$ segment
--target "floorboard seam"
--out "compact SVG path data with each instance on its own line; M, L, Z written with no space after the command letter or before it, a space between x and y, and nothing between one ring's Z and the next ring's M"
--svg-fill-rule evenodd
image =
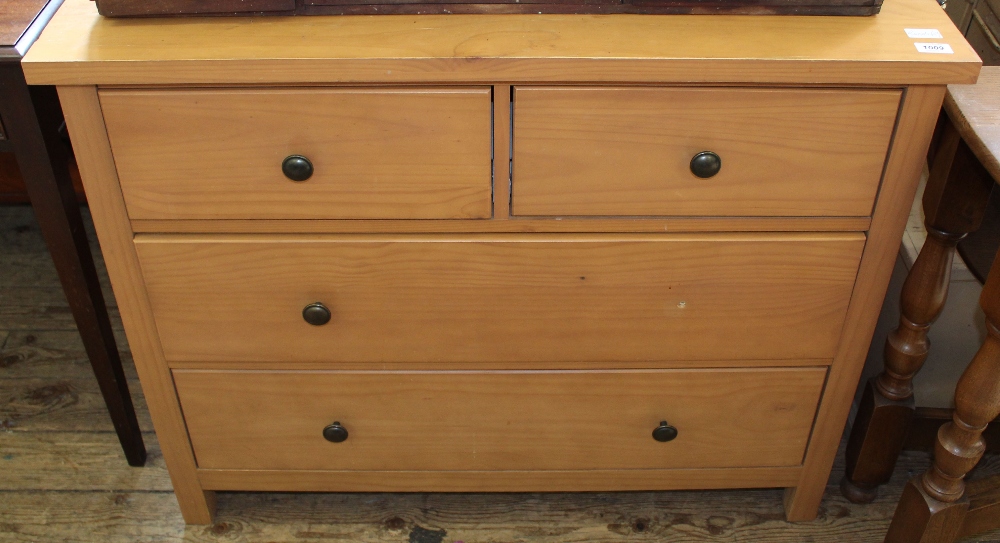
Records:
M174 494L173 490L122 489L8 489L0 488L0 494L22 493L23 494L53 494L57 493L68 494L97 494L120 493L149 494Z

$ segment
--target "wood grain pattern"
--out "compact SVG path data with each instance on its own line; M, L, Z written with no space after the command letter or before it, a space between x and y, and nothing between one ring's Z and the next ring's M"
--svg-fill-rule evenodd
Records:
M781 216L865 216L871 214L899 104L900 91L670 88L520 87L515 88L513 183L512 213L521 216L580 215ZM705 180L691 173L690 160L701 151L714 151L723 161L719 173Z
M561 470L529 471L513 470L491 471L373 471L248 470L198 469L198 475L205 488L270 492L297 491L326 492L378 492L382 491L403 492L578 492L599 491L613 488L619 491L696 490L734 488L762 488L791 484L800 476L801 467L789 467L713 468L691 469Z
M28 64L34 81L99 85L103 88L152 85L191 87L219 85L252 86L309 85L476 85L480 84L643 85L813 86L898 88L915 83L933 85L974 80L979 62L944 17L939 7L929 0L887 0L883 14L869 21L825 19L809 22L799 19L762 18L749 26L743 17L619 17L513 16L509 18L387 17L314 17L304 23L276 18L219 21L186 20L167 25L97 19L77 0L73 0L36 50ZM569 292L601 292L605 304L578 305L564 321L571 324L582 315L613 331L624 330L595 348L632 356L625 341L645 345L651 336L660 350L633 358L647 361L663 359L668 347L658 329L641 336L641 330L616 317L624 306L643 322L657 322L666 309L685 310L701 319L702 300L669 299L673 279L663 257L628 260L633 244L623 235L593 236L572 233L565 240L576 240L551 250L569 264L548 279L497 273L533 265L539 258L517 260L527 249L486 251L492 263L478 271L456 266L428 241L410 247L402 254L392 237L413 239L422 235L374 235L340 234L360 241L333 252L341 256L360 248L378 257L362 261L344 257L322 269L298 264L304 261L332 261L330 255L314 258L309 235L244 236L241 240L205 235L141 235L135 245L121 195L117 194L107 226L120 233L110 235L117 258L128 261L111 276L128 278L133 299L122 305L123 314L135 310L147 316L152 309L144 293L135 252L145 246L175 244L172 261L187 259L191 240L203 239L193 252L212 251L243 241L245 247L261 247L278 238L295 252L243 254L233 263L196 270L168 262L141 269L151 275L168 268L183 271L170 279L163 275L157 281L174 281L176 291L188 296L178 277L217 278L229 273L226 281L261 293L280 281L285 292L352 266L363 276L384 282L360 290L380 298L363 306L409 319L409 344L392 346L392 358L435 337L414 334L417 329L446 334L473 325L453 318L474 311L488 314L481 307L512 299L507 291L487 292L489 304L471 304L462 290L486 283L506 286L508 291L530 293L532 298L507 307L542 307L546 299ZM824 354L803 357L811 361L835 357L802 472L778 474L781 483L799 489L789 494L789 519L810 518L816 510L834 453L835 440L847 413L850 393L856 383L874 315L888 269L882 265L898 239L895 218L905 216L905 204L891 204L878 200L867 242L862 234L766 234L759 237L780 240L787 248L795 237L802 247L841 246L815 258L815 267L804 269L799 263L811 253L798 248L793 255L758 249L769 244L745 244L752 234L720 235L750 253L742 261L707 251L705 240L714 236L691 236L704 253L678 253L690 267L679 283L682 295L690 285L700 285L699 297L712 286L719 315L723 306L749 310L741 315L728 312L733 324L685 332L678 342L682 351L669 356L691 361L683 349L707 351L715 358L730 348L734 359L782 345L790 345L781 357L793 355L795 349L813 349ZM896 141L882 189L886 201L905 198L917 178L909 174L921 155L912 151L929 128L920 122L941 104L934 88L907 92L906 99L923 96L925 105L904 107L899 127L909 138ZM167 408L153 413L167 413L171 444L183 443L184 436L168 379L166 357L159 357L155 337L135 349L141 369L154 365L156 390L151 391ZM264 297L210 299L218 290L193 283L202 295L197 303L221 311L205 322L229 335L246 319L253 319ZM118 184L94 89L88 86L84 111L98 119L90 123L98 134L98 178ZM210 507L199 481L191 481L191 451L181 451L184 487L179 487L189 517L209 518ZM940 28L956 51L953 55L920 55L902 28ZM295 345L281 350L280 356L301 356L308 364L343 355L338 346L316 344L302 352ZM532 337L538 327L527 323L525 336L518 328L500 327L488 330L495 360L511 360L497 337ZM177 312L170 337L180 345L182 333L208 334L202 322L182 320L199 312ZM441 309L458 301L458 310L440 326L431 319L415 319L430 307ZM274 315L282 315L286 304L294 321L303 306L325 292L313 291L304 302L290 297ZM449 270L427 266L418 274L402 277L392 271L425 262L451 262ZM603 256L572 255L573 243L605 244ZM559 343L583 350L593 336L576 332L561 336ZM839 300L841 313L826 316L819 334L808 323L836 305L829 302ZM776 328L766 311L791 308L786 314L787 329ZM278 363L282 359L257 349L249 356L233 356L229 362L256 357ZM475 241L440 245L450 250L480 252ZM186 363L213 364L226 359L195 353ZM754 292L755 297L721 300L731 284L734 292ZM427 284L439 289L435 299L414 297ZM377 337L390 343L402 335L384 326ZM143 335L152 336L162 323L141 321ZM602 270L619 270L630 269L628 279L600 283L617 275ZM812 295L800 296L795 289L777 288L792 280ZM855 267L860 258L864 243L863 274L854 286ZM447 341L462 350L478 343L478 336L463 342ZM342 242L330 234L316 244L325 248ZM335 327L318 329L325 341L340 331ZM607 364L621 367L629 361L601 356ZM539 349L538 359L553 360L552 350ZM275 282L252 288L253 279L263 277ZM442 287L452 276L461 279L447 292ZM637 291L640 284L654 284L653 294ZM620 301L607 293L624 290L628 295ZM688 336L711 342L698 346L688 341ZM446 354L473 364L461 352ZM281 266L293 268L300 276L288 276ZM561 236L530 234L539 241ZM755 289L761 280L771 281L769 288ZM657 292L665 292L650 316ZM362 283L349 275L348 289ZM567 365L580 358L570 353L565 358ZM274 257L293 257L278 266ZM711 480L720 481L727 473L714 473ZM686 325L695 318L672 319ZM462 235L441 234L438 241ZM846 305L853 287L854 305ZM660 240L649 246L667 247ZM479 238L505 237L492 233ZM209 248L214 239L225 241ZM359 341L345 336L338 341ZM84 137L80 128L73 138ZM503 312L490 311L492 319ZM431 252L424 257L416 249ZM354 363L360 357L348 353ZM191 344L203 340L192 336ZM157 258L169 256L166 249Z
M951 281L952 262L958 242L980 227L994 182L979 163L950 122L940 130L939 142L930 170L922 200L927 237L902 286L899 322L886 339L883 351L884 369L872 382L872 389L866 392L855 421L847 451L848 456L844 487L856 500L871 501L878 486L888 480L910 427L914 408L913 379L926 361L930 346L928 332L944 307Z
M15 45L24 32L50 0L0 0L0 43L0 47L9 47Z
M0 429L9 432L19 432L28 429L54 431L115 431L111 420L105 416L107 409L93 376L84 374L78 377L59 377L44 379L16 379L6 378L0 379ZM145 432L152 431L152 426L148 418L140 418L138 422L141 430ZM143 398L136 398L137 407L145 407ZM138 389L138 380L129 382L130 387ZM94 425L94 418L101 420L100 424Z
M485 221L477 220L419 220L397 221L359 220L132 220L132 229L137 233L282 233L287 234L310 233L420 233L529 232L553 233L558 232L619 232L624 233L635 232L775 232L864 232L870 227L871 219L867 217L815 218L771 217L736 218L724 217L634 218L589 218L529 219L512 217L508 220Z
M640 369L727 368L807 367L829 367L831 359L714 359L693 361L683 360L632 360L627 363L628 369ZM267 361L248 362L244 361L214 361L209 365L212 369L227 370L271 370L292 371L369 370L373 367L372 362L350 362L325 360L313 362ZM602 360L587 361L502 361L493 361L488 364L489 370L563 370L570 367L576 370L601 370L609 368L609 362ZM403 362L387 361L376 364L380 370L393 371L411 371L415 369L433 371L468 370L470 366L468 362L459 361ZM204 369L208 363L203 361L181 362L170 363L172 369ZM614 367L623 367L627 364L615 363Z
M44 432L35 430L28 432L0 432L0 448L3 452L4 477L0 478L0 493L15 490L73 491L172 490L171 481L162 457L157 454L149 457L142 469L127 470L108 476L123 460L122 451L114 449L116 438L114 433L101 433L82 431L54 431ZM143 435L145 441L155 440L155 434L149 433ZM87 420L96 421L99 417L92 413ZM106 419L107 414L99 413Z
M61 543L74 538L98 539L109 543L131 543L142 540L194 543L214 543L226 539L304 543L319 540L338 540L365 543L384 543L438 537L443 541L510 541L558 543L617 543L628 540L686 543L762 541L782 543L880 542L903 480L902 475L893 482L891 496L869 506L855 506L831 491L817 522L792 524L782 521L779 491L773 489L713 491L580 493L286 493L277 498L274 494L248 492L220 493L219 521L211 526L185 528L172 495L159 492L6 492L0 502L0 513L11 530L3 535L17 543ZM927 459L924 455L905 457L905 467L918 470ZM992 543L997 536L985 535L962 543Z
M130 465L141 466L145 462L146 454L108 313L81 216L69 170L69 149L60 134L63 121L56 90L51 87L27 87L19 64L8 62L0 66L0 116L13 145L19 168L24 178L26 190L38 219L40 229L48 245L65 294L83 340L95 375ZM33 24L34 30L27 31L24 43L31 42L61 0L53 0Z
M769 358L825 358L835 352L864 240L860 234L608 235L594 234L560 235L324 236L245 237L143 235L135 241L165 357L170 362L260 361L273 362L483 362L540 361L550 362L603 361L622 367L632 360L684 361ZM318 327L303 322L302 308L319 300L334 313L331 323Z
M704 370L533 372L273 372L174 370L173 376L200 469L442 471L491 470L589 470L798 466L801 462L826 374L825 367L746 370ZM323 428L337 420L350 432L345 442L332 444L323 438ZM678 430L677 438L663 444L650 435L663 419Z
M1000 521L1000 475L992 475L994 476L967 483L966 491L970 504L958 537L963 538L997 529Z
M6 289L0 288L0 329L13 330L33 329L38 330L69 330L75 332L75 322L61 289L50 289L26 287L17 287L12 289ZM37 301L31 304L19 305L5 304L6 299L22 297L6 295L11 291L24 293L31 297L37 297ZM122 330L117 308L109 308L109 315L114 330Z
M179 504L186 520L192 524L210 524L214 507L214 494L201 489L195 474L195 463L169 371L163 358L150 309L139 264L132 241L133 236L117 178L114 161L101 111L96 87L59 87L59 94L82 177L85 186L117 302L122 311L125 329L150 413L162 442L162 452L170 473Z
M240 90L101 91L101 102L129 216L134 219L418 219L490 218L491 214L491 108L489 89L316 89ZM280 166L287 155L306 155L316 171L307 181L295 182L285 177Z
M931 136L946 89L939 87L912 86L906 90L879 196L872 218L872 225L866 244L846 321L852 324L845 327L829 376L805 459L802 479L796 487L786 492L786 514L789 521L809 520L815 517L836 452L835 444L840 440L864 363L897 254L898 246L924 163Z
M451 493L305 493L219 492L219 514L214 526L186 526L172 492L159 489L167 474L152 478L146 470L163 468L159 446L152 434L145 435L151 457L145 469L131 468L125 463L105 412L80 395L80 402L62 401L44 416L25 418L12 432L40 433L39 439L18 440L26 458L0 459L25 468L5 473L0 484L21 488L0 493L0 540L13 543L64 543L68 541L131 543L142 541L205 543L227 540L310 542L335 539L361 543L396 542L444 532L443 542L620 543L625 540L689 543L759 541L791 543L881 542L906 478L927 469L929 454L904 451L894 475L874 503L859 507L840 497L836 484L843 470L843 454L838 456L815 522L785 523L778 489L636 492ZM53 300L61 296L55 272L37 229L28 228L33 215L29 207L0 205L0 308L15 313L37 309L39 315L12 332L0 325L0 378L38 382L32 389L48 389L62 382L88 379L90 369L64 300L60 309ZM735 470L673 470L672 484L744 486L741 475L759 468ZM800 468L778 468L758 478L793 486ZM972 477L998 473L1000 455L988 453ZM43 435L59 429L79 435L86 448L79 448ZM68 476L73 482L117 482L100 491L63 483ZM996 543L997 532L969 538L962 543ZM143 401L136 406L146 431L150 429ZM295 485L317 480L316 472L306 472ZM630 478L636 485L650 481L643 472ZM394 480L383 476L371 484L388 484ZM293 482L276 478L271 482L289 487ZM198 478L206 485L212 484L203 471ZM55 324L61 331L46 331L45 324ZM329 479L348 477L347 472L338 472ZM124 352L127 373L135 378ZM89 468L73 473L77 463ZM60 318L45 321L44 313ZM624 485L620 471L614 479ZM134 484L156 480L156 485Z
M935 447L933 466L922 476L923 491L935 501L949 503L958 501L965 493L965 478L979 461L987 447L982 435L988 424L1000 415L1000 345L1000 267L991 268L980 297L980 305L986 317L987 336L957 383L955 394L955 410L951 422L947 423L939 430ZM906 512L900 509L900 518L906 519Z
M974 83L981 62L934 0L886 0L878 17L759 17L750 24L745 16L654 16L492 15L446 16L263 18L194 18L170 21L102 19L88 0L68 0L26 57L25 71L31 84L249 84L455 82L621 82L689 83L693 82L882 85ZM956 53L950 55L920 54L903 28L938 28Z
M944 102L944 109L965 142L994 179L1000 179L1000 113L997 101L993 98L1000 89L1000 66L987 66L983 70L976 86L950 86Z

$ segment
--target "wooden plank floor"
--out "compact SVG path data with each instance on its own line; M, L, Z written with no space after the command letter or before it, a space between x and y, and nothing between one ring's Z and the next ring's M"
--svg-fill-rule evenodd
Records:
M184 527L129 357L124 357L150 454L146 468L128 468L121 452L50 261L29 207L0 205L0 511L0 542L267 542L302 541L445 543L572 542L606 543L623 541L844 543L881 541L905 480L926 468L929 458L925 453L905 453L891 482L873 505L859 506L844 501L836 487L844 467L836 466L817 521L793 525L783 521L780 490L557 494L294 494L220 493L218 522L212 527ZM1000 459L991 456L977 471L980 475L1000 472ZM999 542L1000 531L966 541ZM111 309L118 330L117 312Z

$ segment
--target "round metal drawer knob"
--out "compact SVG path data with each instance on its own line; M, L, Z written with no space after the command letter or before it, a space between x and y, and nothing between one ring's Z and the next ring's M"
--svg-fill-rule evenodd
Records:
M298 182L304 181L310 178L313 174L314 169L312 164L306 156L298 155L291 155L282 160L282 173L289 179Z
M670 426L666 421L661 421L659 426L653 430L652 435L655 440L659 442L670 442L678 436L678 430L674 427Z
M303 310L302 315L305 321L310 324L316 326L324 325L330 321L332 316L331 311L323 304L318 302L307 305Z
M710 178L717 174L721 168L721 158L716 153L709 151L704 151L695 155L690 162L690 168L692 173L699 178Z
M339 443L345 441L349 436L347 429L339 422L337 420L323 429L323 437L328 441L335 443Z

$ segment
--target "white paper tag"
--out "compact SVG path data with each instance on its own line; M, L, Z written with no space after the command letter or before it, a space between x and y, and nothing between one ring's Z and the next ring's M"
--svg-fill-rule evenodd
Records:
M955 53L949 44L939 43L914 43L915 47L917 48L918 52L925 53L951 54Z
M939 30L935 29L912 29L908 28L904 30L908 37L914 39L918 38L929 39L941 39L943 37Z

